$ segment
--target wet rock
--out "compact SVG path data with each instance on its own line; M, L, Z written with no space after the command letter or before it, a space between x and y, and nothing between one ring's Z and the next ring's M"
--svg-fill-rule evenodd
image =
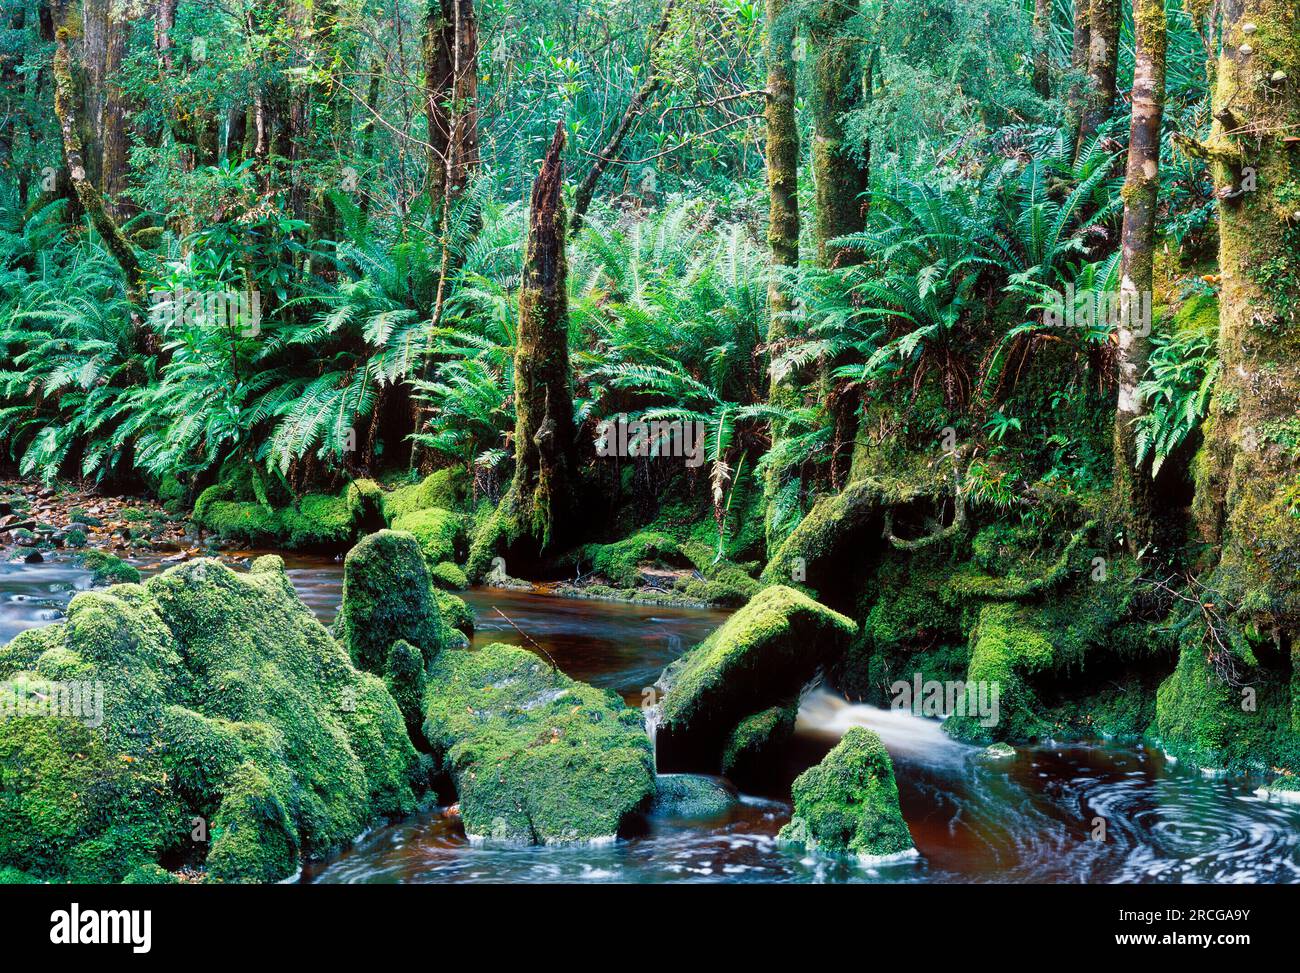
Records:
M668 754L675 770L679 757L689 767L717 771L731 735L741 721L769 707L788 707L795 702L804 686L815 678L826 664L842 655L857 627L853 621L791 588L775 585L759 593L707 639L664 670L658 683L666 692L662 706L660 755Z
M385 530L368 536L349 551L344 562L343 598L335 625L336 634L348 648L354 663L366 671L383 674L392 644L400 640L420 649L427 663L452 641L448 624L443 620L420 546L412 534Z
M397 705L378 678L356 671L341 648L296 597L279 557L263 557L245 575L206 559L167 569L147 582L82 593L71 600L67 622L23 632L0 650L0 691L50 697L51 682L75 681L98 688L80 711L0 719L0 763L41 768L41 773L0 776L0 864L54 882L118 882L142 867L183 859L205 868L210 878L230 882L275 881L291 875L305 856L320 856L351 841L378 819L406 814L415 809L421 767ZM197 844L189 838L196 815L210 823L211 844Z
M657 791L652 811L654 815L682 818L708 818L721 816L736 803L736 798L722 782L708 776L685 774L659 775L656 782Z
M41 552L33 550L27 554L23 559L26 564L36 564L43 563L45 560Z
M800 775L791 787L794 807L791 821L782 828L777 839L784 844L810 851L855 858L864 864L916 856L912 838L902 814L891 759L877 734L863 727L852 727L821 763Z
M985 747L979 754L980 759L988 761L1000 761L1014 758L1016 754L1015 748L1008 744L1003 742L999 742Z
M474 841L490 840L530 844L574 844L611 842L629 816L648 807L655 793L653 756L640 711L628 708L616 694L572 680L526 650L500 643L475 651L444 650L432 661L427 680L424 733L440 766L455 782L466 833Z

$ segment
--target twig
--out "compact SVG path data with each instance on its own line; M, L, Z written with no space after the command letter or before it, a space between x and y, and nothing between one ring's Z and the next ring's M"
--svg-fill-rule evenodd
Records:
M504 613L498 607L494 606L494 610L514 628L519 634L544 655L550 662L553 672L558 672L558 666L556 662L549 652L541 645L533 639L526 633Z

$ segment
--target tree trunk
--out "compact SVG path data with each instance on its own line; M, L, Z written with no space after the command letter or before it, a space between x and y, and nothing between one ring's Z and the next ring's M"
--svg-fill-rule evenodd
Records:
M1090 89L1083 113L1079 139L1080 145L1092 138L1101 124L1109 118L1114 108L1117 96L1117 67L1121 13L1120 0L1092 0L1089 15L1089 43L1088 74Z
M846 26L858 13L859 0L819 0L809 18L809 46L813 52L811 104L814 128L812 153L816 206L814 234L819 264L830 267L861 257L851 252L835 251L829 241L841 236L860 231L865 227L865 205L863 197L869 187L869 147L865 146L856 154L845 138L844 115L863 106L866 90L861 38L847 37Z
M1195 513L1206 541L1222 545L1215 583L1221 606L1238 605L1237 622L1251 625L1281 649L1295 652L1300 643L1300 454L1296 444L1297 404L1300 399L1300 201L1296 189L1300 150L1293 138L1300 129L1300 89L1295 65L1300 62L1300 16L1296 4L1261 0L1228 0L1224 6L1224 43L1218 66L1210 139L1201 149L1214 163L1215 183L1235 194L1220 193L1220 370L1197 472ZM1292 685L1292 726L1300 730L1300 686ZM1292 672L1300 661L1292 656Z
M1033 25L1034 31L1034 40L1033 81L1035 89L1042 98L1050 97L1050 43L1052 20L1052 0L1035 0Z
M598 182L604 172L616 157L626 136L640 116L647 101L661 86L662 80L655 70L653 62L655 53L667 32L675 0L667 0L661 17L648 44L645 65L646 79L631 99L612 136L596 157L576 192L570 232L575 236L581 228Z
M130 131L130 119L133 107L123 92L117 76L123 65L131 24L120 4L109 2L105 9L104 72L104 90L101 123L101 189L109 212L117 220L127 220L138 211L125 194L128 187Z
M568 349L566 214L562 198L564 127L561 120L532 190L527 243L519 301L519 321L515 365L515 469L510 498L516 535L529 538L539 553L563 544L571 535L577 488L577 455Z
M460 198L479 162L477 82L478 32L473 0L430 0L424 40L425 60L425 101L428 130L427 185L431 212L438 212L445 201Z
M102 197L88 175L81 139L81 127L69 44L76 39L76 17L69 17L66 4L54 7L56 45L52 65L55 88L54 109L60 127L66 165L77 200L124 273L128 299L138 306L143 307L145 283L137 253L106 208Z
M1135 34L1135 60L1130 137L1125 184L1121 268L1120 313L1117 356L1118 400L1114 432L1115 491L1127 527L1126 544L1133 553L1152 540L1155 516L1152 478L1149 461L1138 468L1134 423L1149 410L1137 387L1145 374L1150 353L1150 319L1141 312L1151 307L1159 155L1165 81L1166 29L1164 0L1138 0L1134 12Z
M1091 35L1090 22L1090 0L1073 0L1073 27L1071 61L1071 66L1076 75L1083 75L1087 69ZM1082 121L1082 115L1085 98L1080 84L1077 80L1071 83L1067 96L1067 109L1073 136L1072 141L1077 147Z
M766 126L767 130L766 159L770 206L768 236L772 274L768 284L768 320L767 341L770 358L775 358L791 331L789 285L779 277L782 271L798 267L800 224L798 201L799 140L795 110L795 65L793 59L793 18L787 0L766 0L767 32L765 50L767 70ZM792 376L773 373L770 380L769 400L780 408L796 404L796 386ZM770 469L765 480L768 550L773 551L777 540L772 533L772 504L781 485L778 473ZM775 419L772 423L772 446L775 450L784 425Z

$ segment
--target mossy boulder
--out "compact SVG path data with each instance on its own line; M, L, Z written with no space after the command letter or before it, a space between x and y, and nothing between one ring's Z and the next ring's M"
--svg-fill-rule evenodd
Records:
M194 523L226 540L257 546L276 546L288 549L331 550L345 546L356 534L359 503L349 488L340 495L312 493L299 497L292 495L282 483L269 477L258 468L245 464L230 464L217 483L204 490L197 499L192 516Z
M680 545L673 537L655 531L641 531L615 543L583 545L567 558L577 569L602 575L616 587L635 587L641 580L641 567L645 564L679 567L689 564L681 553Z
M681 818L714 818L725 814L736 802L736 797L720 782L707 776L687 774L669 774L658 776L656 784L657 790L652 813L658 816Z
M596 842L614 838L630 815L647 808L655 793L653 754L640 711L628 708L616 694L572 680L524 649L495 643L479 651L450 650L440 653L432 662L428 676L424 733L439 763L455 783L466 833L474 840L545 844Z
M450 511L460 511L465 504L470 489L470 478L462 467L453 467L436 471L418 483L401 485L381 497L382 512L391 525L400 517L431 508L439 508Z
M125 583L137 583L142 579L138 569L116 556L97 549L91 549L78 556L79 565L93 573L92 584L97 587Z
M722 755L721 769L723 774L736 781L760 779L770 767L772 753L793 737L798 709L797 703L786 706L773 706L745 718L738 723L729 736Z
M856 623L795 590L781 585L764 589L709 637L665 669L658 683L666 692L661 709L661 730L674 753L681 747L695 759L706 760L705 770L717 770L727 739L743 719L768 706L787 707L796 701L803 687L843 653L857 629Z
M347 843L377 820L411 813L422 785L418 755L408 739L401 711L378 678L356 671L345 652L297 598L279 557L258 558L248 573L237 573L214 560L200 559L168 569L142 585L124 584L75 596L65 622L22 633L0 650L0 692L26 703L0 720L0 864L52 881L115 882L159 861L187 863L222 881L273 881L292 875L303 857L320 858ZM73 684L89 688L79 707L41 710L33 701L53 699ZM205 823L211 842L193 840L196 818Z
M865 863L916 854L912 838L902 814L890 756L877 735L864 727L852 727L819 764L800 775L792 785L793 813L791 821L782 828L777 839L784 844L837 856L852 856Z
M455 562L443 561L430 566L430 576L433 583L438 587L447 591L463 591L469 586L467 575Z
M390 524L393 530L408 532L415 537L428 565L433 566L445 562L455 562L458 551L462 546L465 534L465 518L461 515L443 508L428 508L397 516Z
M412 534L386 530L367 536L345 556L342 601L335 624L335 632L348 649L355 665L369 672L383 674L391 646L401 639L419 648L428 662L449 642L450 633L441 616L426 564L417 541Z
M444 624L451 629L458 631L467 638L472 637L475 627L473 611L463 599L447 591L435 587L433 596ZM452 636L449 643L460 641Z

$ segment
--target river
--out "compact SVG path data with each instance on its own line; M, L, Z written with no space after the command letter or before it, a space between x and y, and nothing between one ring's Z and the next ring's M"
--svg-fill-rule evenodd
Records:
M801 882L834 881L932 882L1300 882L1300 806L1270 802L1255 796L1252 782L1203 775L1140 745L1085 744L1025 746L1013 758L989 763L976 750L948 739L936 721L851 703L818 689L802 702L795 740L769 794L742 795L730 811L711 820L646 817L615 845L592 848L470 847L456 819L439 809L375 831L333 861L304 868L303 882ZM531 647L520 631L542 646L568 675L617 692L635 706L666 663L703 638L727 616L723 612L566 599L534 593L477 589L463 595L476 614L475 646L499 640ZM870 868L790 852L777 846L774 836L789 817L789 781L815 762L854 724L877 731L894 758L902 809L921 856L911 861ZM58 620L70 597L89 586L88 573L61 559L40 564L0 563L0 643L25 628ZM285 563L298 594L326 624L332 619L341 596L342 564L334 560L288 555ZM157 562L135 562L146 574L161 569Z

